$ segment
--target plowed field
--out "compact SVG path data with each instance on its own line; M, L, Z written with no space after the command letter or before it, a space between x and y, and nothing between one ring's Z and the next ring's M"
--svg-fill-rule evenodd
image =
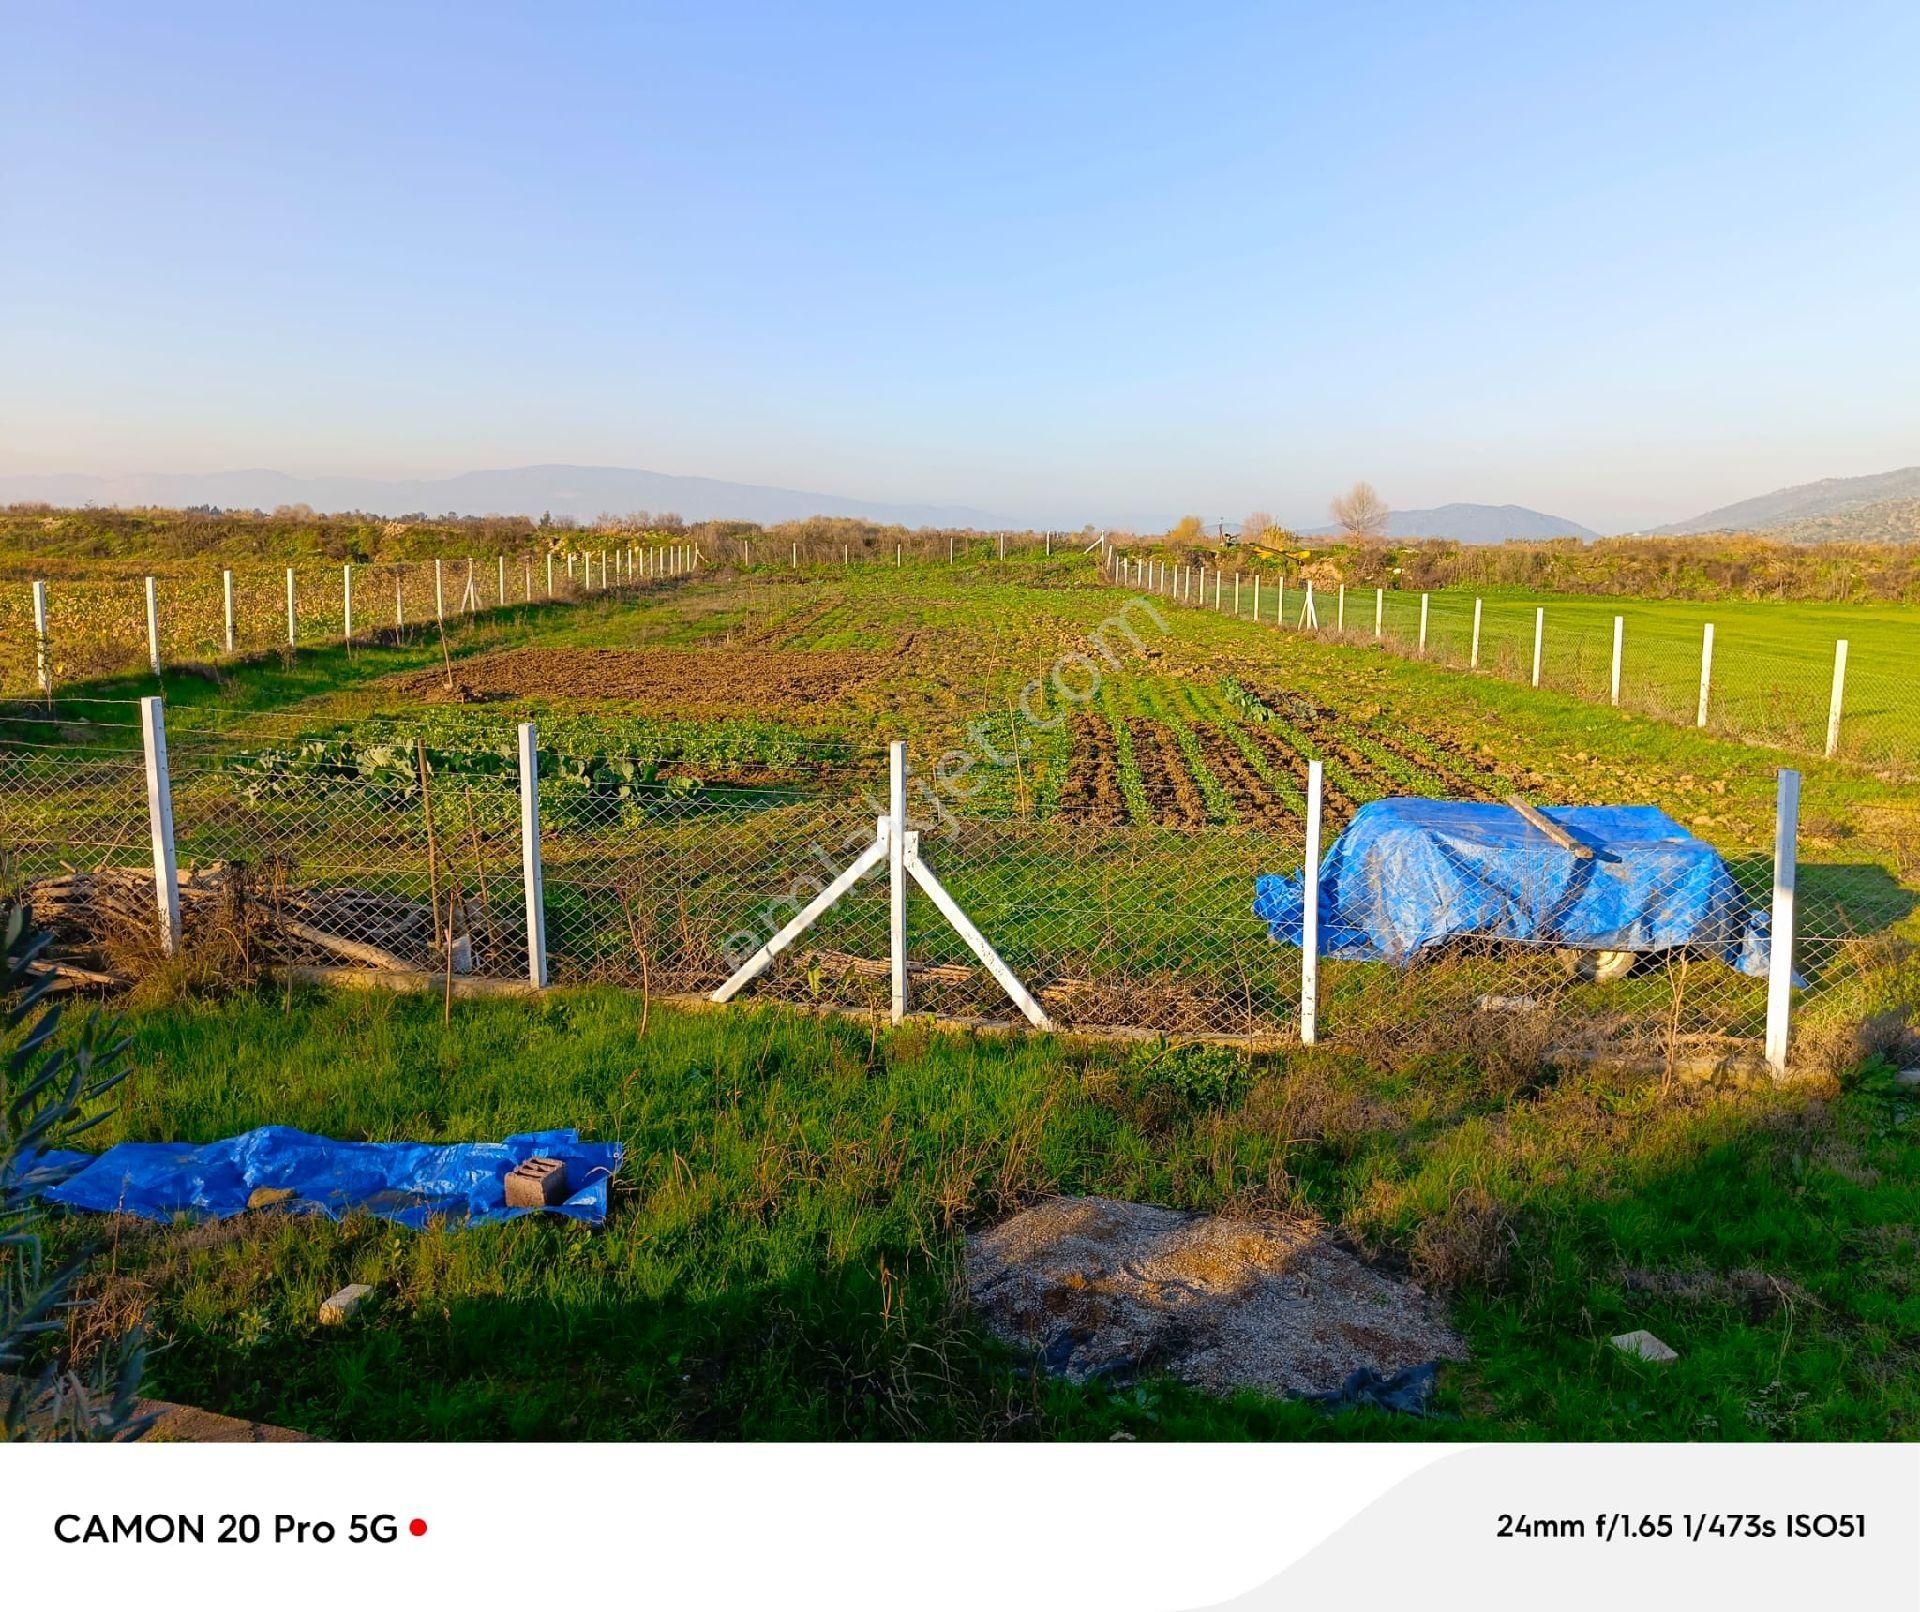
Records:
M723 711L737 714L742 708L803 707L828 703L865 684L893 664L888 656L854 652L807 653L725 648L678 650L549 649L526 648L454 662L451 689L441 668L416 671L391 680L390 687L428 704L538 698L641 701L663 712Z

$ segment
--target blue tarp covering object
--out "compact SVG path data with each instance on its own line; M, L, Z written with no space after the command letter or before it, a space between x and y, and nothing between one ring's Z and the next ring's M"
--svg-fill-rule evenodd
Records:
M1768 970L1767 914L1751 909L1719 853L1654 806L1544 807L1542 813L1595 851L1593 858L1577 858L1503 804L1386 798L1365 804L1326 853L1319 873L1321 953L1331 958L1407 963L1454 937L1466 935L1593 950L1656 951L1681 947L1706 949L1748 975L1764 978ZM1302 945L1304 876L1259 876L1253 910L1282 944Z
M472 1225L548 1211L598 1225L607 1213L610 1180L620 1167L624 1150L619 1143L582 1143L574 1129L522 1133L496 1143L346 1142L270 1125L209 1144L121 1143L98 1155L46 1154L35 1165L50 1172L71 1166L63 1180L39 1194L44 1200L77 1209L127 1214L165 1222L179 1215L220 1219L246 1212L249 1194L260 1188L289 1188L296 1194L283 1210L337 1218L357 1209L419 1229L436 1217ZM564 1160L572 1196L546 1211L505 1206L503 1178L516 1165L537 1155Z

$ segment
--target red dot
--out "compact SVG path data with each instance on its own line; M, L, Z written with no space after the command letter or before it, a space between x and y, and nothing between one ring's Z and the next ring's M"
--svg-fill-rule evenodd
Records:
M424 1536L428 1530L428 1525L423 1519L415 1518L409 1523L409 1531L415 1537Z

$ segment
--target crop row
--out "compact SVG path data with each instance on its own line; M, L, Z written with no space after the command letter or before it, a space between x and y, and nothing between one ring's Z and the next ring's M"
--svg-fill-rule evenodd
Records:
M1115 825L1127 823L1189 829L1218 825L1285 832L1304 822L1308 762L1323 763L1325 818L1336 829L1366 800L1411 795L1477 800L1501 797L1518 783L1506 769L1446 735L1422 733L1403 724L1332 710L1306 694L1279 688L1252 688L1225 678L1215 698L1173 699L1158 691L1143 691L1124 712L1115 705L1078 712L1070 725L1071 751L1057 810L1068 820Z

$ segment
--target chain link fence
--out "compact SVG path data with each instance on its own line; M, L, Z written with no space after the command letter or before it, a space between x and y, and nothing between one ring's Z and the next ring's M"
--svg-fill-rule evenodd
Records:
M543 931L550 984L610 983L665 995L710 995L871 846L889 807L884 753L839 745L714 777L673 757L540 759L537 843L541 925L530 924L523 782L512 754L428 752L401 740L352 749L278 749L213 729L176 732L166 769L187 950L214 936L260 963L525 982ZM909 795L920 858L1056 1026L1069 1030L1293 1042L1303 1038L1304 958L1298 929L1254 912L1262 875L1294 875L1308 860L1305 821L1287 814L1228 826L955 812L926 792ZM1420 893L1426 932L1402 954L1359 956L1329 909L1317 948L1316 1039L1360 1053L1413 1041L1466 1048L1497 1041L1665 1059L1752 1055L1769 1023L1765 937L1776 875L1773 845L1721 845L1709 871L1652 891L1612 948L1499 937L1530 932L1515 916L1557 913L1618 870L1572 868L1564 850L1547 844L1499 887L1456 852L1455 878ZM8 717L0 734L0 883L50 916L79 975L125 973L128 925L160 941L146 762L123 704L53 735ZM1912 913L1920 871L1920 809L1876 806L1840 824L1818 820L1798 864L1795 966L1800 1034L1845 1035L1915 999ZM891 1002L890 892L885 858L754 980L747 995L812 1006L887 1012ZM960 1019L1010 1021L1009 999L962 935L916 885L905 903L910 1009ZM1327 794L1323 849L1350 820L1355 802Z
M1110 580L1181 605L1350 642L1378 643L1396 654L1575 696L1651 718L1800 753L1837 758L1905 779L1920 776L1920 694L1907 670L1920 643L1920 614L1904 606L1769 605L1651 602L1625 597L1403 589L1305 582L1176 563L1159 554L1115 552L1107 567Z
M48 678L54 690L152 667L207 666L260 654L337 646L349 640L362 644L433 624L519 608L578 603L612 592L635 592L690 573L698 562L692 544L609 542L532 554L351 564L304 561L296 565L166 566L147 577L60 576L37 583L14 581L0 589L0 694L42 691Z
M574 532L565 545L536 553L350 564L306 561L292 565L162 565L149 576L58 575L38 582L17 579L0 586L0 695L43 690L48 677L56 690L149 667L211 666L230 659L388 638L442 619L453 621L497 611L589 601L609 592L633 592L721 566L736 574L818 576L848 567L1045 560L1100 546L1085 534L917 533L894 537L819 535L787 540L761 537L709 538L702 543L655 535L639 543L620 533Z

